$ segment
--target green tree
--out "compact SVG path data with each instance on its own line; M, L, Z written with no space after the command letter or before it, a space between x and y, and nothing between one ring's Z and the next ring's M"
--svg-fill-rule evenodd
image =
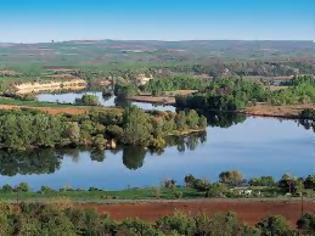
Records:
M88 94L84 94L80 99L76 99L76 104L80 105L89 106L95 106L99 105L99 101L97 96L95 95Z
M158 229L167 234L168 234L175 231L176 232L181 235L192 235L195 230L195 223L191 217L181 212L177 211L172 215L168 216L165 216L159 219L156 223Z
M145 146L149 144L151 139L152 125L151 125L149 116L145 112L138 108L134 106L125 109L123 115L123 126L124 132L122 141L126 144L135 145Z
M17 187L16 190L22 192L29 192L30 190L30 188L28 184L24 182L20 183Z
M294 235L294 232L290 230L290 228L287 222L284 217L280 216L271 216L263 219L255 225L261 231L261 235L264 236L271 236L275 235L280 236L287 236Z
M307 213L306 212L297 222L297 226L299 230L303 232L304 235L315 235L315 216L311 214Z
M224 184L226 184L232 186L236 186L240 185L243 181L243 177L241 173L239 171L235 170L230 170L232 171L221 172L219 175L219 181Z

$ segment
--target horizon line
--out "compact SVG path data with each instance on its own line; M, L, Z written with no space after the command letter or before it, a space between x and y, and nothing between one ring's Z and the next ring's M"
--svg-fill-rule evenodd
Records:
M80 41L84 42L90 41L88 42L107 41L139 41L139 42L143 41L170 42L183 42L196 41L194 42L203 41L246 41L250 42L250 41L254 42L265 41L275 41L282 42L280 41L287 42L311 42L315 43L315 39L185 39L175 40L155 39L117 39L106 38L102 39L77 39L61 40L57 40L57 41L53 39L49 41L42 41L26 42L0 41L0 44L20 44L18 45L25 44L36 44L53 43L57 43L76 42L80 42Z

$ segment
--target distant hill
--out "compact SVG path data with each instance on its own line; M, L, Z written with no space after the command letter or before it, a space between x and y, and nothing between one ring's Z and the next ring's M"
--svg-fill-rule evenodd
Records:
M45 65L53 65L72 66L82 64L135 63L133 62L146 63L206 63L210 60L269 60L273 61L290 60L306 60L315 58L315 45L313 41L250 41L228 40L208 40L186 41L174 41L134 40L130 41L114 40L98 40L100 41L86 40L81 41L75 40L73 41L47 43L25 44L0 43L0 65L20 64L39 63Z

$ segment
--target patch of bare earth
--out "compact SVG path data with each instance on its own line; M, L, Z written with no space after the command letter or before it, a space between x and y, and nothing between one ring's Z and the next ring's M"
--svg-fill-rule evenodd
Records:
M210 200L201 200L155 201L129 202L127 203L109 203L105 204L89 203L84 203L78 204L79 207L86 208L94 208L101 213L106 213L116 220L122 220L129 217L133 218L137 217L144 220L152 222L163 216L171 214L177 210L192 214L205 213L210 216L216 213L232 211L236 213L241 221L254 226L258 221L267 216L274 215L282 215L288 220L292 227L295 227L297 220L301 217L302 211L302 205L300 200L258 200L254 199L250 200L246 199L229 200L223 199L212 199ZM303 213L307 212L315 214L315 202L310 200L305 200L303 206Z
M4 104L0 104L0 110L25 109L33 109L45 112L52 115L64 114L77 115L87 113L91 111L96 111L94 110L101 111L116 112L120 112L124 111L120 108L110 107L91 107L77 106L57 107L44 107L28 106L10 105Z
M276 106L264 104L259 104L254 106L248 107L245 109L245 113L249 115L260 116L272 117L293 118L298 118L300 113L305 109L310 108L315 108L315 104L310 104L292 105L288 105Z
M158 104L171 105L175 104L175 97L169 96L155 96L142 95L138 96L133 96L128 98L128 100L134 101L137 102L141 102L154 103Z
M42 111L52 115L63 114L69 114L74 115L87 113L86 112L89 110L85 108L69 107L38 107L24 106L12 105L0 104L0 108L1 110L24 109L33 109Z

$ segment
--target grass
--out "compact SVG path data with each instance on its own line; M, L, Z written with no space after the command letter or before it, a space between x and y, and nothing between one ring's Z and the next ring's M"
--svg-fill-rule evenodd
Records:
M73 104L63 104L52 102L42 102L34 100L23 100L6 97L0 97L0 104L7 105L26 106L46 107L59 107L76 106Z
M80 201L84 202L93 201L116 200L137 200L160 199L175 199L182 198L187 199L204 197L204 193L197 192L196 190L190 188L180 187L169 188L161 187L163 188L155 187L149 187L147 188L134 188L122 190L112 191L94 190L90 191L78 190L54 191L42 192L0 192L0 201L13 202L18 200L21 201L33 201L50 200L58 198L65 198L69 199L73 201Z

